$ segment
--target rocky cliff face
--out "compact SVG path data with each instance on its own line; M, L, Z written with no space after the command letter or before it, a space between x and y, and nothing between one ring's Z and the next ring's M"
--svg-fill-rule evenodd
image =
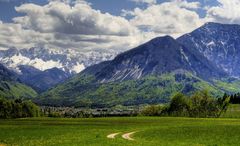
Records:
M240 26L238 25L226 24L212 23L208 23L188 34L184 35L177 39L177 41L181 43L190 49L199 51L201 53L209 60L214 63L220 68L221 68L231 76L240 78Z
M134 79L138 79L145 76L150 75L160 75L164 73L168 73L176 71L187 71L191 72L195 75L205 79L217 77L221 77L225 75L224 71L223 71L210 62L200 53L198 51L189 49L179 43L170 36L163 37L159 37L152 40L138 47L126 52L119 55L113 60L108 62L93 66L92 68L99 68L94 73L94 69L88 69L82 72L88 75L88 70L90 71L89 73L92 74L99 80L103 83L104 82L120 81Z

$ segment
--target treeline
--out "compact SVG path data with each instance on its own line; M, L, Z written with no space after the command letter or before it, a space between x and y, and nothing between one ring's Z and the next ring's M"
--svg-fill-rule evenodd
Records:
M180 93L179 93L172 97L171 101L169 104L165 105L154 105L144 108L141 113L146 116L174 116L179 117L177 116L184 117L198 117L202 118L211 117L219 117L222 113L226 111L229 104L230 97L228 96L224 96L221 98L215 98L209 95L208 91L200 91L195 93L191 96L186 96Z
M98 117L110 117L115 116L113 117L130 116L164 116L187 117L199 117L203 118L210 117L218 117L227 110L229 104L230 96L225 95L221 98L216 98L211 96L205 89L204 91L195 92L192 96L186 96L180 93L179 93L172 97L169 104L157 105L142 106L130 107L125 107L123 106L107 108L91 109L72 108L68 107L41 107L42 112L44 116L53 117L81 118Z
M41 107L41 109L36 105L30 101L23 101L19 99L13 100L0 99L0 118L15 118L36 117L40 116L53 117L81 118L98 117L124 116L136 116L140 115L147 116L164 116L187 117L199 117L203 118L210 117L218 117L227 110L229 103L237 103L239 102L235 99L239 99L240 93L229 97L226 93L222 98L215 98L211 96L208 91L200 91L196 92L191 96L187 96L179 93L172 97L169 104L157 105L151 105L142 107L138 106L134 107L126 107L122 106L107 108L91 109L87 109L64 107Z
M230 97L230 103L233 104L240 104L240 93L236 93L236 94L229 95L225 93L224 96L226 97Z
M39 107L30 101L23 101L20 99L11 100L3 99L4 98L0 99L0 117L1 119L16 118L34 117L36 117L40 116L40 111Z

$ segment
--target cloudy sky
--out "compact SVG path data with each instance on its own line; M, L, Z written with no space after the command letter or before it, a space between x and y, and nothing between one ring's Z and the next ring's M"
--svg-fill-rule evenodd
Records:
M157 36L169 35L176 37L193 30L207 22L216 22L223 23L240 24L240 0L152 0L0 0L0 49L6 49L10 47L22 48L39 47L43 47L53 49L75 49L83 52L92 50L111 51L120 52L129 49L147 41Z

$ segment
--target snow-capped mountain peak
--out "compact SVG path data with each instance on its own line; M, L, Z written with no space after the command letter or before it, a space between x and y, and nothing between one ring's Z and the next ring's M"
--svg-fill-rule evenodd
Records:
M25 56L24 56L20 53L18 54L16 54L10 57L3 58L2 61L3 63L9 65L7 66L14 69L18 69L18 66L21 65L27 65L32 66L42 71L56 67L59 68L63 68L63 64L58 61L55 61L51 60L45 61L40 58L35 58L31 60L31 59Z
M116 54L112 53L94 52L84 52L84 53L73 50L65 49L67 50L58 50L33 47L34 48L26 49L21 49L11 48L7 50L0 50L0 63L2 63L6 65L6 66L19 72L18 66L22 65L26 65L31 66L38 69L42 71L53 68L58 68L66 72L73 74L81 72L84 68L89 66L100 62L103 61L112 59Z

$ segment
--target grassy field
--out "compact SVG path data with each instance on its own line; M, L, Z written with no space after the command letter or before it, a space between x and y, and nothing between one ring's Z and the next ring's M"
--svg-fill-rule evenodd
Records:
M231 104L228 108L226 113L222 114L222 117L227 118L240 118L240 104Z
M135 117L131 118L107 118L85 119L52 119L48 118L28 119L6 120L0 120L0 145L8 145L31 146L179 146L183 145L190 146L200 146L205 145L209 146L226 145L239 145L240 133L240 119L202 119L180 118L142 117ZM134 131L138 131L133 135L134 141L129 141L121 138L121 134ZM116 132L122 132L114 139L110 139L106 138L107 135Z

